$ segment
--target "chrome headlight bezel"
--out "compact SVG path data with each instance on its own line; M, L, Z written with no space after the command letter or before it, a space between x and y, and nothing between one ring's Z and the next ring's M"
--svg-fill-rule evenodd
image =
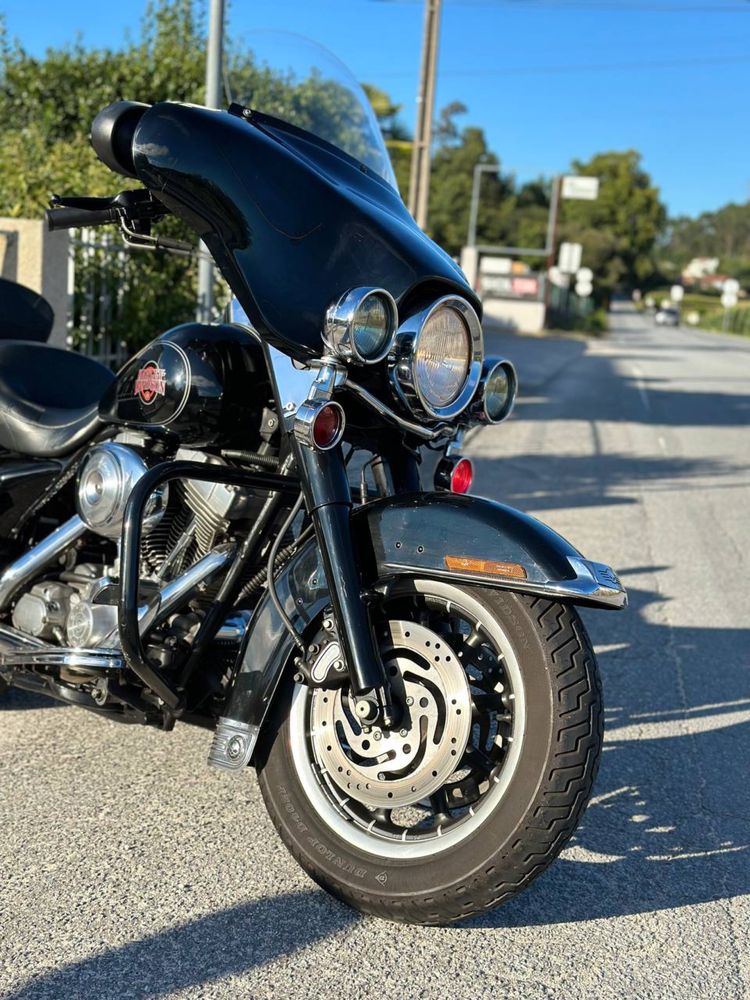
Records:
M398 324L398 312L396 303L393 297L387 290L377 287L359 287L349 291L336 303L329 307L326 313L323 336L324 343L339 360L365 365L376 364L384 360L390 352ZM370 297L377 297L384 305L388 319L388 331L381 348L375 355L365 355L357 343L354 328L357 313Z
M516 398L518 386L518 379L515 367L512 362L507 359L498 357L488 357L483 361L481 376L476 395L470 405L468 412L471 421L486 424L498 424L505 420L512 412ZM505 372L509 386L507 400L499 415L494 418L488 411L486 398L488 385L494 374L500 368Z
M445 295L434 302L428 307L406 319L396 332L390 370L391 382L396 394L415 416L431 421L450 421L459 416L472 401L481 377L483 354L483 339L481 323L476 313L466 300L456 295ZM455 399L445 406L436 406L425 397L416 374L416 356L420 337L428 322L442 308L454 309L463 318L469 335L470 351L464 384Z

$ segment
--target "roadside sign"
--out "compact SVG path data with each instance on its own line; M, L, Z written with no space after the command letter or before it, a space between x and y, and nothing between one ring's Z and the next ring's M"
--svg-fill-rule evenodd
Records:
M671 298L673 302L677 303L682 301L684 297L684 288L680 285L673 285L670 292Z
M580 267L576 274L576 279L578 282L589 283L593 283L593 271L587 267Z
M497 297L504 297L509 296L512 292L511 280L510 276L493 274L488 275L482 274L479 280L479 291L482 296Z
M723 292L728 294L737 296L740 289L740 285L738 281L730 278L723 282Z
M563 288L567 288L569 284L569 276L563 273L558 266L554 265L548 271L550 282L557 287Z
M539 292L539 282L537 277L529 275L527 276L513 276L511 280L512 290L513 294L521 296L536 296Z
M586 282L578 280L575 286L575 294L581 298L587 298L593 293L593 286L591 282Z
M582 245L577 243L563 242L560 246L558 262L558 266L563 273L574 274L579 270L581 264L582 250Z
M696 311L691 311L687 313L686 318L687 323L693 326L697 326L700 321L700 314Z
M724 291L721 297L721 305L726 309L734 308L737 304L738 300L736 294L730 292Z
M599 191L599 180L597 177L569 175L563 177L562 184L561 195L563 199L588 200L597 200Z
M513 262L509 257L497 257L489 255L483 255L480 262L480 273L484 275L507 275L511 273Z

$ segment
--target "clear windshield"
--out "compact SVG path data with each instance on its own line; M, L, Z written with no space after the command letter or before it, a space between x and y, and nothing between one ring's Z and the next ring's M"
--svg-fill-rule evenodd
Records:
M285 32L259 31L247 35L227 53L225 86L232 101L278 118L310 132L359 160L396 189L397 184L380 128L365 93L346 67L329 51L304 37Z

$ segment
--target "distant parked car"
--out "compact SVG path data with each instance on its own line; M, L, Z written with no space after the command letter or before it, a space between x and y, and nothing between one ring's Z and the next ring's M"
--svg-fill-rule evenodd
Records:
M679 326L680 320L680 314L678 309L674 308L662 308L657 311L655 317L655 321L657 325L672 326L676 327Z

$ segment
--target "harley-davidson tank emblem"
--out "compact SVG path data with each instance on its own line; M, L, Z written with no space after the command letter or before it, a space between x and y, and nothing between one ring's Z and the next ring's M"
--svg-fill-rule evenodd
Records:
M144 404L151 404L157 396L164 396L166 392L166 370L159 367L155 361L149 361L138 371L135 382L134 393Z

